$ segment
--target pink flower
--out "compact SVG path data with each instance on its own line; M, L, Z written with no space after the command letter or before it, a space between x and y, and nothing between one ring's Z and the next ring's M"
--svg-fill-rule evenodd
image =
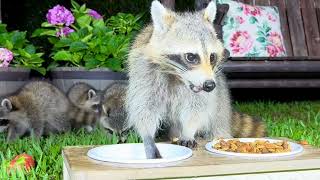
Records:
M256 6L247 5L243 5L244 13L245 15L260 16L261 14L261 8L260 8Z
M243 54L249 51L251 48L253 44L253 40L252 39L248 33L247 31L238 31L234 33L231 39L230 47L231 47L233 53L236 54Z
M279 52L280 53L279 49L275 46L273 45L268 45L266 48L269 55L269 57L274 57L278 56Z
M281 38L280 34L279 34L276 32L271 32L268 37L268 41L280 51L278 52L284 52L284 48Z
M268 20L272 22L276 22L276 16L275 18L272 14L268 13L267 16L268 16Z
M245 21L241 16L237 16L236 19L239 23L239 24L243 24Z
M64 28L60 28L58 32L56 34L57 37L63 37L67 36L71 33L75 31L74 30L68 27L62 27Z
M5 48L0 48L0 60L2 63L1 62L0 67L8 67L13 58L13 53L9 50Z
M68 26L74 23L74 17L70 11L63 6L59 5L56 5L56 6L49 10L46 16L49 23L53 25L61 24L63 25L64 23L67 27Z
M102 17L97 11L90 9L88 13L90 16L96 19L102 19Z

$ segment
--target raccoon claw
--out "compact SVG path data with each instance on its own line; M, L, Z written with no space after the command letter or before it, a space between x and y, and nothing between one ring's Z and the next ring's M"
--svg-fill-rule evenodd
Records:
M161 156L159 151L157 150L155 153L155 159L162 159L162 156Z
M183 146L190 148L196 148L197 146L197 142L194 140L179 140L177 143L178 145Z
M162 159L162 157L159 151L157 150L159 149L155 150L156 151L152 152L151 156L150 154L149 156L147 152L147 159Z

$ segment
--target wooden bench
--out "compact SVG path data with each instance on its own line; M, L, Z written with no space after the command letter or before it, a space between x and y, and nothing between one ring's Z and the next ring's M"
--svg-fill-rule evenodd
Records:
M253 5L272 6L277 6L280 14L281 26L288 57L274 58L265 57L261 58L236 58L230 57L228 61L226 62L224 70L228 78L228 82L231 88L320 88L320 0L234 0L237 1ZM218 18L215 23L219 33L222 27L224 14L229 10L225 6L224 8L218 7ZM195 5L197 10L204 8L210 0L196 0ZM174 0L166 0L170 1Z
M293 158L266 160L252 160L235 158L221 157L211 154L204 149L205 141L201 141L198 149L193 151L193 156L186 160L173 164L169 167L144 168L135 166L135 168L124 167L120 165L115 166L105 162L102 162L90 159L86 154L89 149L93 148L93 146L69 147L64 148L62 153L63 157L63 175L65 180L81 180L128 179L203 179L220 180L224 179L245 180L265 179L276 180L280 179L285 180L301 179L318 180L320 176L320 149L317 149L310 146L304 146L305 150L301 155Z

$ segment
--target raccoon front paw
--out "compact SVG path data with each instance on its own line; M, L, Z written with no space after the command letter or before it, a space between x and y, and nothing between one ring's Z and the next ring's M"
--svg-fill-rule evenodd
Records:
M162 157L158 149L154 150L156 151L150 152L146 152L147 156L147 159L161 159Z
M197 146L197 142L194 140L178 140L177 144L181 146L184 146L190 148L196 148Z

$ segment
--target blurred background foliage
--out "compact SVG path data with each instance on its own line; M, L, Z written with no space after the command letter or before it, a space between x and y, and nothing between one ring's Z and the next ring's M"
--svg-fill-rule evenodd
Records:
M45 20L45 16L48 10L57 4L63 5L66 7L70 8L71 6L70 0L2 0L2 13L3 23L6 23L8 26L8 30L25 30L31 34L36 28L40 27L40 24ZM146 12L143 18L144 22L149 22L150 20L149 10L152 0L75 0L80 4L86 3L89 8L96 10L100 13L104 15L104 17L109 17L116 14L120 12L136 14L143 12ZM176 11L194 10L194 0L176 0Z

